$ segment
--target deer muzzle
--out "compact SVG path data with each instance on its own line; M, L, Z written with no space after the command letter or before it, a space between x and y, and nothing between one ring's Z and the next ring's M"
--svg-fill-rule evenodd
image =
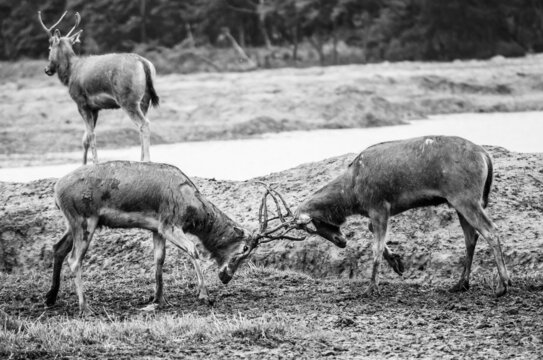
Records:
M228 284L231 279L232 279L233 275L230 270L228 266L225 266L219 273L219 278L224 285Z
M44 72L49 76L51 76L55 74L55 70L49 66L47 66L44 68Z

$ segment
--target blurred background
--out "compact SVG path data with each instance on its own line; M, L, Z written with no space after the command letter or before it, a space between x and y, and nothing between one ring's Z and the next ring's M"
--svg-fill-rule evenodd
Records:
M235 69L249 66L268 67L322 65L410 60L427 60L482 59L498 55L519 56L543 50L543 2L534 0L321 0L95 0L0 0L0 59L42 58L47 55L46 36L35 19L37 10L43 10L46 23L53 24L65 9L81 12L84 32L81 53L137 52L150 58L161 73ZM232 63L231 58L239 55L232 48L232 40L245 49L251 60L250 64ZM72 25L68 18L58 27L66 32ZM234 51L227 55L227 48Z
M217 0L0 0L0 180L24 181L44 177L58 177L80 164L84 124L65 86L56 78L44 75L49 41L38 20L37 12L41 10L46 26L52 26L66 9L69 13L58 26L64 35L73 26L76 12L81 13L81 43L74 46L77 54L84 56L114 52L135 52L149 59L157 69L155 85L162 104L149 112L153 161L173 163L191 175L241 180L351 152L355 153L377 142L416 136L441 134L462 136L478 143L502 146L514 151L543 151L541 140L543 100L543 48L543 2L536 0L482 1L458 0ZM100 111L96 133L100 160L139 159L139 132L123 111Z

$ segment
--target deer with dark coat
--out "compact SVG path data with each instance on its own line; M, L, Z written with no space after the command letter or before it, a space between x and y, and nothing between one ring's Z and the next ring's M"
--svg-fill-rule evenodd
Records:
M240 264L256 246L260 236L241 227L202 195L191 180L176 167L164 164L141 162L114 161L80 167L57 181L54 190L56 203L66 219L67 229L58 243L54 245L54 263L51 289L46 296L46 305L54 306L58 293L63 261L70 252L68 263L74 273L81 315L90 312L85 296L81 278L83 258L97 227L122 228L137 228L151 230L153 237L156 287L151 306L164 304L162 270L165 259L165 246L166 240L186 252L193 263L197 274L199 299L209 302L209 296L199 264L199 254L194 244L185 234L195 235L219 266L219 277L224 284L229 282Z
M359 154L348 167L346 171L316 192L298 207L295 214L296 227L321 236L341 247L346 247L346 239L339 229L348 216L356 214L370 218L370 229L374 235L372 280L366 293L379 293L378 278L381 256L393 256L386 247L388 221L390 217L413 208L447 203L456 210L465 237L466 255L463 273L459 281L450 291L464 291L469 289L469 280L474 251L479 234L487 241L494 254L500 278L495 292L496 296L504 296L510 283L496 227L485 212L493 178L493 167L490 155L481 147L460 137L426 136L406 140L381 143L370 147ZM396 266L392 257L390 265Z
M159 98L154 88L155 69L152 63L143 57L132 53L99 55L82 57L76 55L72 47L78 42L82 29L72 34L79 24L81 16L77 12L75 26L63 37L58 29L53 30L65 16L66 11L54 25L48 28L44 24L41 17L41 12L38 12L40 24L49 36L49 63L45 69L45 73L50 76L57 74L62 84L68 87L70 96L74 100L85 123L86 128L83 138L83 164L87 164L87 154L90 146L94 163L98 162L96 146L95 129L98 117L98 112L103 109L115 109L122 108L139 129L141 146L141 161L150 161L150 135L149 122L146 116L150 104L156 107L159 103Z

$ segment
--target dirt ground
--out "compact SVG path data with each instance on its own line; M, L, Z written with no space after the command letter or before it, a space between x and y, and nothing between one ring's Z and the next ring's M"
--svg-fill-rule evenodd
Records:
M346 249L339 249L319 238L311 238L301 243L279 242L258 248L251 260L225 288L218 280L216 267L210 262L205 262L204 271L216 304L211 308L196 301L194 273L183 255L169 247L165 271L166 295L170 305L152 314L140 312L153 288L153 265L150 235L144 231L103 230L95 237L86 258L84 270L87 293L97 315L83 320L77 319L77 299L69 269L65 269L58 304L50 310L42 304L51 273L51 247L63 231L62 219L52 200L53 178L25 184L0 183L0 194L5 203L0 205L0 269L0 308L22 324L22 330L0 331L0 356L15 358L81 357L116 358L190 357L195 358L361 358L539 358L543 352L543 194L540 190L543 179L543 155L513 153L499 147L486 147L494 157L495 179L488 211L499 227L507 265L514 281L509 294L502 298L494 298L492 289L496 281L495 265L487 245L480 240L474 258L474 275L469 293L453 294L446 292L460 276L464 253L462 233L454 212L446 207L413 210L394 218L392 222L390 247L403 257L407 270L402 280L385 266L382 272L384 280L381 297L363 296L370 266L370 236L365 219L354 217L342 228L349 240ZM293 206L341 172L355 155L349 154L258 178L275 185ZM246 227L255 227L261 188L252 181L237 182L195 179L196 184L210 200Z
M261 246L227 287L219 283L216 265L204 260L204 273L215 302L212 307L197 302L195 273L184 255L169 246L165 267L165 292L169 305L153 313L141 312L154 287L152 242L147 231L102 229L95 237L84 262L85 290L96 315L83 319L77 317L77 298L70 271L65 267L57 306L47 310L42 302L52 273L52 246L64 232L64 223L52 200L55 178L26 183L0 183L0 359L83 358L148 359L159 358L248 358L252 359L357 358L501 358L538 359L543 350L543 154L512 153L502 148L487 146L494 158L495 176L488 212L499 228L506 262L514 283L507 295L497 300L493 295L497 270L486 242L478 242L473 268L472 287L467 293L451 294L446 291L458 281L464 259L464 240L455 212L445 206L413 210L392 219L389 246L402 257L407 269L402 279L386 266L382 267L382 297L363 295L371 265L371 238L365 218L352 217L343 228L349 243L344 250L314 236L301 243L282 241ZM157 76L156 86L162 105L150 111L154 144L193 140L242 138L272 132L306 129L382 126L439 113L541 110L543 106L543 56L446 63L401 63L230 73ZM57 163L66 159L62 152L80 150L83 124L67 91L57 79L44 76L41 63L16 63L25 77L8 76L0 85L0 167ZM356 154L348 154L256 178L274 185L293 207L344 170ZM251 180L242 182L195 178L195 182L205 196L247 228L255 228L262 187ZM121 111L101 113L97 129L99 149L139 144L136 128Z
M543 108L543 56L531 56L526 58L512 59L497 58L487 61L459 61L451 63L421 63L413 62L293 69L263 70L244 73L207 73L184 75L158 75L156 88L161 100L160 107L149 111L153 144L212 139L230 139L257 136L262 133L323 128L346 128L391 125L433 114L478 112L539 110ZM50 164L66 160L61 152L80 151L84 125L67 90L56 77L50 78L43 73L44 62L34 61L12 64L0 63L5 78L0 84L0 167ZM122 111L101 111L97 127L97 140L99 148L117 148L140 144L137 129ZM6 76L20 71L22 77Z

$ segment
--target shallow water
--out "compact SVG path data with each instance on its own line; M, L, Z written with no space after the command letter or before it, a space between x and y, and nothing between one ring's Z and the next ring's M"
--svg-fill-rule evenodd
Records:
M464 137L476 143L501 146L516 152L543 152L543 112L459 114L433 116L426 120L416 120L407 125L360 129L300 131L266 135L259 138L240 140L192 142L151 146L152 161L169 163L182 169L187 175L219 179L244 180L291 168L297 165L351 152L357 153L369 146L379 142L428 135L455 135ZM81 152L70 153L74 160L72 164L0 169L0 181L26 182L38 179L52 177L60 177L79 166ZM140 152L139 146L125 149L109 150L98 150L100 161L113 160L139 160Z

